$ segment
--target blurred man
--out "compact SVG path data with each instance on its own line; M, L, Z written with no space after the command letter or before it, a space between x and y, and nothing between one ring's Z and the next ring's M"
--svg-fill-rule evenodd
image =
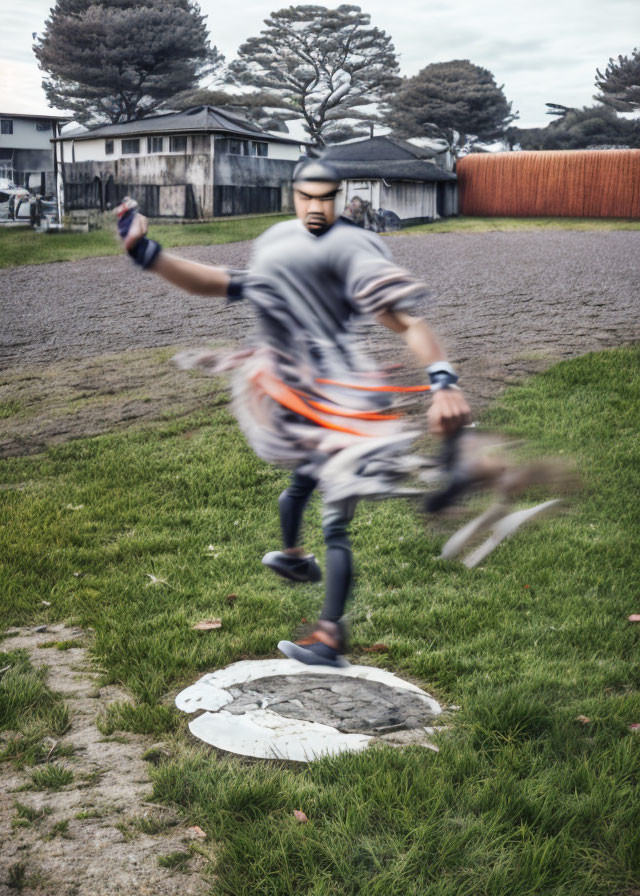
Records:
M346 637L343 618L353 576L348 528L359 499L406 493L401 484L416 465L408 450L418 431L410 431L389 408L389 390L359 348L352 325L364 315L373 315L384 326L399 334L426 372L432 399L426 416L432 433L450 437L469 421L469 408L439 341L425 321L408 313L417 297L425 293L425 286L393 263L389 249L380 237L335 214L335 199L341 185L337 170L322 161L300 162L294 173L295 220L276 224L255 241L249 272L239 273L187 261L165 253L155 241L146 238L147 222L126 200L120 208L119 228L127 250L136 262L190 293L251 301L257 312L259 333L254 348L238 356L239 367L234 386L234 410L245 435L261 458L294 469L291 484L278 499L284 549L267 553L262 562L283 577L299 582L318 581L322 574L316 560L299 545L304 506L317 486L324 496L323 531L326 547L326 596L318 622L309 638L277 645L284 654L311 665L343 666ZM182 365L223 370L217 358L207 354L183 356Z

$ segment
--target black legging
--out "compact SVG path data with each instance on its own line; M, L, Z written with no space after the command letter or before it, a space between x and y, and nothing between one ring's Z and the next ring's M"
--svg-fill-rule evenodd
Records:
M323 533L326 546L326 584L325 599L320 616L323 620L338 622L344 614L344 609L351 592L353 575L352 552L347 530L355 509L355 502L351 501L327 507L323 516ZM279 507L282 535L285 548L296 547L306 504L317 484L317 480L296 471L293 475L290 485L279 497Z

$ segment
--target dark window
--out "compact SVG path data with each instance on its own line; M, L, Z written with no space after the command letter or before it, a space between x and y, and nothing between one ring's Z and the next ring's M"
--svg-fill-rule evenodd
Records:
M147 153L163 153L163 137L147 137Z
M3 134L9 135L13 134L13 120L9 119L2 119L0 122L0 133Z
M36 131L46 132L51 130L51 123L48 121L37 121L36 124Z
M264 157L268 156L268 144L263 142L251 141L250 146L250 155Z
M186 152L187 145L187 141L186 136L171 136L170 139L170 152Z
M114 141L112 140L105 140L105 154L113 154L114 152Z
M228 153L236 155L244 155L248 154L248 146L247 141L233 138L228 140Z
M122 139L122 154L138 154L140 151L140 142L139 138L131 139Z

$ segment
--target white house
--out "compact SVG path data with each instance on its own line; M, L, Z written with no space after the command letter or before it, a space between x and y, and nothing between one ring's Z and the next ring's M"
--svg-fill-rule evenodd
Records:
M200 218L288 210L291 206L291 174L303 148L298 140L266 132L249 122L218 107L198 106L181 112L170 112L120 124L68 132L56 138L59 145L67 209L114 207L124 194L134 195L147 215L154 217Z

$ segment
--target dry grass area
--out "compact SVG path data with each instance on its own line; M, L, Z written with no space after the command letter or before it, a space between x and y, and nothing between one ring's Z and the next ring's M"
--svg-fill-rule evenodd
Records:
M126 690L115 685L104 686L86 651L91 634L56 623L39 632L32 628L11 629L2 645L4 664L3 699L11 687L24 686L34 679L25 662L44 672L43 687L63 697L67 721L53 734L44 735L40 756L27 756L33 730L3 731L1 749L11 759L0 765L0 864L3 869L0 885L1 896L20 890L44 896L112 896L125 893L152 896L197 896L209 889L200 872L212 854L209 846L189 831L176 812L150 802L149 762L163 749L152 737L133 733L105 734L109 706L131 702ZM166 858L179 855L183 857L167 871Z

